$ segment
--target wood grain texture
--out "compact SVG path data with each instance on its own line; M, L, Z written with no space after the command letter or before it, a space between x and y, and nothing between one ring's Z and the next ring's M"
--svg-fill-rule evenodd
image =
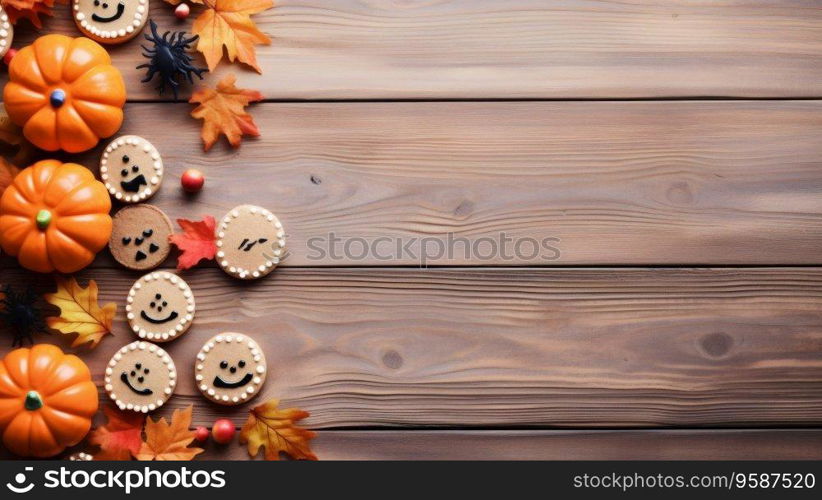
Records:
M197 315L193 329L167 346L180 375L175 395L160 414L194 403L196 424L208 425L221 415L241 424L248 408L223 409L202 398L193 385L193 360L202 343L219 331L239 331L251 334L264 346L270 371L259 401L275 397L311 412L307 425L316 428L372 427L497 427L816 426L822 421L822 269L454 269L450 270L285 268L259 283L241 284L213 268L185 275L197 298ZM81 281L93 276L102 291L102 300L120 303L114 337L105 338L95 351L83 354L99 384L106 361L118 348L134 339L123 320L122 305L135 274L109 268L81 273ZM49 277L36 278L16 269L2 269L2 280L17 284L27 281L45 290L53 286ZM68 346L68 339L42 335L38 339ZM1 344L0 355L8 351L8 343Z
M350 430L320 431L312 443L312 448L321 460L818 460L822 459L822 429L745 429L737 430L560 430L549 431L529 430L482 430L384 430L354 431ZM198 445L206 450L195 460L250 460L246 448L238 444L218 445L211 440ZM64 452L63 458L75 452L92 452L96 449L84 442ZM14 459L11 455L0 447L0 460Z
M320 460L818 460L822 458L822 430L745 430L697 431L660 430L656 431L336 431L320 432L314 442L313 447ZM198 458L217 460L244 460L249 458L243 446L213 447L206 444L206 452Z
M258 47L258 58L265 75L261 77L237 64L219 66L218 73L241 72L240 83L260 90L271 99L520 98L616 98L690 96L799 97L822 96L822 6L811 0L735 0L682 2L671 0L608 1L478 0L283 0L273 9L254 17L259 27L273 39L272 45ZM156 99L153 85L139 83L142 73L134 69L141 61L138 39L111 49L114 59L126 76L130 99ZM151 15L162 29L190 29L191 22L179 23L173 17L172 8L160 0L152 0ZM79 36L66 6L58 6L57 17L46 22L44 30ZM16 30L15 47L31 42L36 33L23 21ZM199 13L199 7L193 6L192 19Z
M428 265L475 265L822 264L822 151L822 101L727 101L723 102L516 102L260 104L251 108L264 134L234 150L222 142L209 153L202 153L198 122L187 116L192 106L148 103L130 105L122 132L140 135L155 143L164 157L167 173L164 187L152 201L174 218L211 214L219 218L237 204L256 203L275 211L287 229L289 254L285 266L421 265L424 250ZM203 170L209 180L200 196L186 197L179 187L179 176L190 166ZM96 169L101 147L73 159ZM350 243L336 242L336 259L327 249L331 232ZM378 252L363 256L363 243L351 238L362 238ZM535 252L533 239L557 248L560 255L544 247ZM492 251L504 234L506 253ZM442 251L451 233L453 252ZM399 238L409 251L396 251ZM105 257L97 265L116 265Z

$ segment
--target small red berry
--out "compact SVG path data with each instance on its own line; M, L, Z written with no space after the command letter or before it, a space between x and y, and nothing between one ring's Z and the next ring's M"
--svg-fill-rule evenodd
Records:
M186 192L195 193L201 190L205 181L203 174L199 170L193 169L188 169L183 174L181 178L181 185Z
M210 434L208 429L207 428L202 426L198 426L195 430L195 439L199 442L204 442L208 439L209 435Z
M13 57L17 54L17 50L13 48L10 48L6 53L3 58L3 62L7 65L9 65Z
M226 444L232 441L236 430L233 422L227 419L219 419L214 422L212 429L212 436L215 441L220 444Z
M181 20L185 19L189 16L190 12L189 6L185 3L180 3L175 9L174 13L177 18Z

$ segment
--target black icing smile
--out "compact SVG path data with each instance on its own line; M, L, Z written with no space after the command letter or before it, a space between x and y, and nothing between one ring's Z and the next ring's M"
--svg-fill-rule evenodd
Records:
M160 324L168 322L173 320L177 318L179 314L175 311L172 311L166 318L162 319L155 319L148 316L145 311L141 311L141 317L145 320L151 323L156 324Z
M232 389L241 387L247 384L252 380L253 376L251 373L247 373L240 381L232 383L225 382L219 375L214 378L213 384L215 388Z
M140 390L137 389L130 384L129 378L127 372L123 372L120 378L123 383L133 392L139 395L150 395L154 393L151 389L147 388Z
M102 17L93 12L91 18L96 22L104 23L108 23L113 22L117 20L123 15L125 7L124 3L119 3L117 7L117 12L113 15L109 17Z
M127 192L139 192L142 186L148 185L144 175L140 174L140 175L136 177L129 181L121 181L120 184L123 190Z

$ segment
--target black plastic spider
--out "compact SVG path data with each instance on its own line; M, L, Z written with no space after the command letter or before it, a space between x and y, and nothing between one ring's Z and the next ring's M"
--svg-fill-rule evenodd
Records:
M198 40L199 36L195 35L190 38L185 38L187 34L183 31L172 33L170 39L168 30L161 37L157 31L157 26L154 21L150 20L151 35L143 34L146 39L154 43L155 47L151 48L141 45L144 50L142 55L149 59L148 63L139 65L136 69L147 68L147 76L141 81L144 83L150 81L157 72L161 76L160 84L157 89L161 95L164 91L167 83L171 87L176 101L178 98L179 74L188 79L189 83L193 83L192 73L203 79L202 73L207 72L207 68L197 68L192 65L192 57L186 53L192 43Z
M47 331L40 308L36 304L38 296L30 289L20 292L15 291L10 285L3 285L0 289L6 296L0 300L0 320L12 329L14 334L12 346L22 346L25 340L33 344L32 334Z

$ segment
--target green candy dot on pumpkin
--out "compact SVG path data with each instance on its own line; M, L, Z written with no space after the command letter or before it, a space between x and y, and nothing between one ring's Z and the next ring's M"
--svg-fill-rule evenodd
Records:
M38 212L36 216L36 222L39 229L44 230L48 227L52 219L52 215L50 211L43 209Z
M27 391L24 407L25 406L26 410L33 411L39 409L43 406L43 402L41 397L37 391Z

